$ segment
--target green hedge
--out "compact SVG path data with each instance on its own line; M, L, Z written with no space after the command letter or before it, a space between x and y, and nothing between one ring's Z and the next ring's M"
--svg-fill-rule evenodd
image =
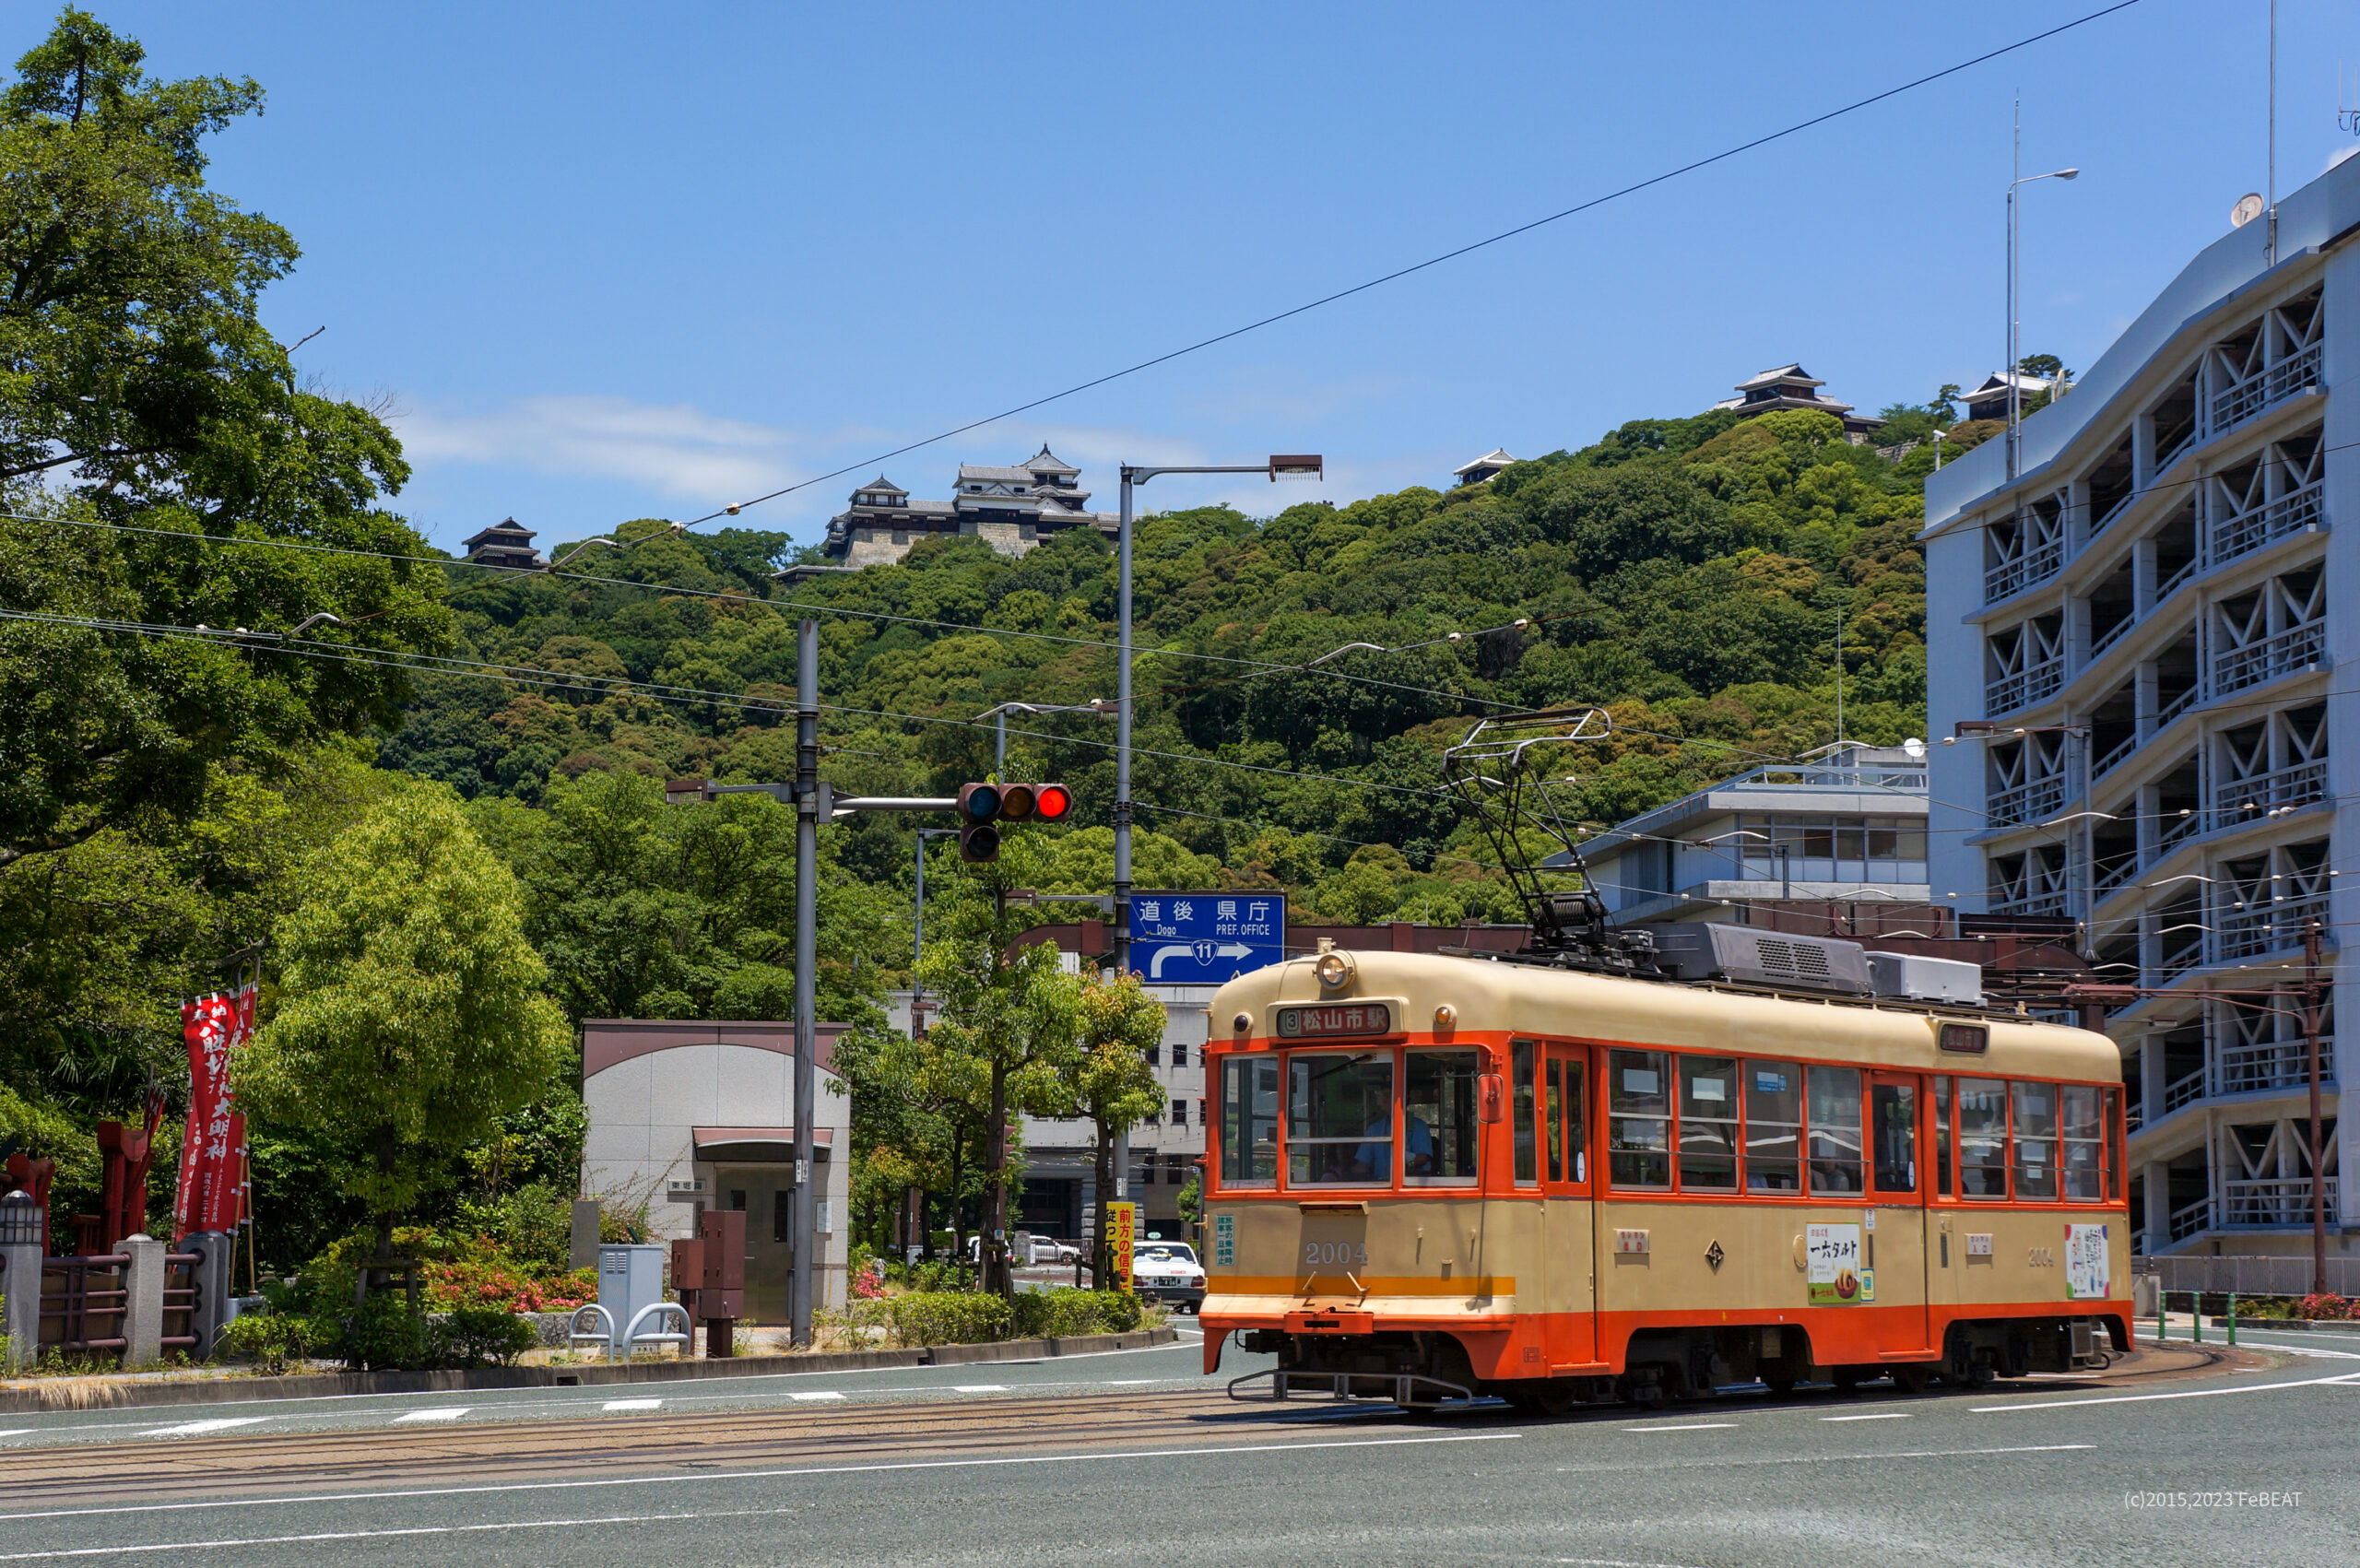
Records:
M977 1292L911 1292L887 1299L885 1305L895 1341L904 1347L994 1342L1010 1338L1011 1315L1008 1303L998 1295Z
M1135 1294L1108 1291L1059 1290L1021 1293L1015 1298L1014 1336L1059 1338L1126 1331L1139 1326L1142 1315L1140 1301Z
M1143 1316L1138 1297L1116 1291L1057 1290L1017 1293L1012 1307L997 1294L968 1291L911 1292L885 1299L881 1303L895 1342L904 1347L995 1342L1020 1338L1060 1338L1124 1331L1138 1327Z

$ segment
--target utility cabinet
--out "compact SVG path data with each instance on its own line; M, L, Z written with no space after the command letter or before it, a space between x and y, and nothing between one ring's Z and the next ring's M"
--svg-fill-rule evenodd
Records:
M663 1266L667 1249L657 1244L617 1244L599 1246L599 1303L612 1318L613 1353L620 1357L630 1353L624 1339L639 1312L663 1301Z

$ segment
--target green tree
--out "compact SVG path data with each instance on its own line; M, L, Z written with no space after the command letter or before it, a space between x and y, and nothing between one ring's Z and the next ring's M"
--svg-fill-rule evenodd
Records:
M501 1117L541 1093L572 1043L562 1011L545 993L546 968L523 935L521 900L514 879L475 835L456 805L440 791L421 786L395 798L336 840L309 868L310 895L278 927L275 949L281 977L277 1010L233 1062L234 1091L260 1126L286 1126L340 1140L340 1184L366 1207L376 1230L376 1256L390 1256L394 1223L414 1209L431 1179L469 1146L498 1132Z
M200 809L214 762L266 769L324 737L393 724L410 692L397 660L313 658L271 637L324 612L305 636L332 649L434 650L449 641L441 567L363 555L309 554L229 540L298 540L338 549L414 556L431 552L402 521L373 507L409 474L390 430L368 410L301 390L286 350L259 324L259 292L292 266L297 246L285 230L206 187L205 140L262 101L253 81L148 79L140 45L69 7L0 97L0 601L26 615L0 631L0 863L69 847L148 811L183 818ZM159 635L152 629L202 626L229 634Z
M927 991L940 1001L941 1020L926 1032L926 1044L945 1078L962 1077L968 1118L980 1120L985 1142L985 1287L1013 1296L1014 1278L1006 1242L1009 1187L1020 1173L1014 1156L1014 1113L1053 1116L1073 1114L1073 1071L1080 1043L1080 980L1061 971L1057 949L1046 943L1018 945L1030 915L1007 909L1005 893L1036 883L1040 866L1025 841L1012 836L997 862L960 867L932 911L941 935L931 937L918 973Z
M1080 1049L1072 1069L1074 1103L1094 1125L1098 1223L1092 1240L1092 1277L1102 1284L1112 1279L1108 1201L1116 1191L1115 1147L1121 1135L1162 1108L1162 1095L1147 1054L1162 1042L1167 1016L1163 1003L1145 990L1138 973L1093 976L1081 986L1079 996Z

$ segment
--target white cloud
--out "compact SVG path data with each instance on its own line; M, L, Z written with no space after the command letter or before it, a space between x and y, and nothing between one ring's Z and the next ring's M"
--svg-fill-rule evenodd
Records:
M629 481L660 494L710 503L728 503L794 483L803 471L790 454L798 434L748 421L720 418L688 405L649 405L617 396L554 395L519 399L504 409L489 413L411 412L391 419L407 455L422 466L462 464L518 467L545 475Z

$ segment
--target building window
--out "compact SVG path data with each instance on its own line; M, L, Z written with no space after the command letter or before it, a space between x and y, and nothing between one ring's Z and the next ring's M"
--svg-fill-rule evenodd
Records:
M1188 1124L1188 1114L1187 1101L1181 1099L1174 1099L1171 1102L1172 1124L1174 1127L1185 1128Z
M1171 1065L1175 1067L1182 1067L1187 1066L1188 1046L1186 1043L1176 1042L1171 1045Z

